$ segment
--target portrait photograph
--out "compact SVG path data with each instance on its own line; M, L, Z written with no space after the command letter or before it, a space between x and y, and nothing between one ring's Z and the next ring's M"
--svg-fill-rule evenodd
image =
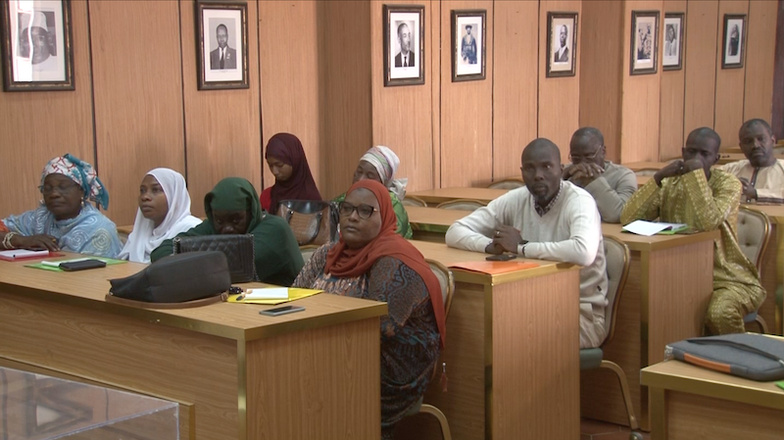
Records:
M452 55L452 82L485 79L485 63L486 10L451 10L451 20L453 40Z
M569 12L548 12L547 25L547 52L546 50L547 63L546 77L575 76L575 63L577 47L577 13Z
M198 51L199 59L197 63L199 69L198 90L248 88L247 57L247 8L246 3L232 3L200 1L196 3L198 23Z
M682 67L683 53L684 13L666 13L664 21L663 41L662 48L662 62L663 70L680 70Z
M3 43L3 79L5 91L60 90L74 90L73 73L73 57L71 41L70 0L28 1L10 0L2 3Z
M724 16L722 68L741 68L743 65L743 60L746 30L745 25L746 15L732 15L728 14Z
M633 11L632 16L630 57L631 61L630 72L631 75L656 73L657 69L657 59L658 45L657 36L659 13L658 11Z
M424 84L424 6L402 6L384 5L383 9L384 23L384 86Z

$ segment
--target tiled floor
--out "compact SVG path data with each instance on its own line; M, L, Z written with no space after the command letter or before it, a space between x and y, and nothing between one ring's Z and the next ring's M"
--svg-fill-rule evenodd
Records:
M629 435L630 431L628 427L616 425L604 422L583 418L581 421L581 430L580 440L629 440ZM644 440L650 440L650 433L640 431L642 434Z

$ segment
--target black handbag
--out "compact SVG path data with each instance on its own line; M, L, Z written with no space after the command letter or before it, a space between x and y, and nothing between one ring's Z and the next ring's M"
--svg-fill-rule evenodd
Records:
M151 264L141 271L128 277L110 280L111 287L107 302L123 302L112 299L118 298L149 303L181 303L219 296L232 286L227 261L223 253L216 251L206 251L167 256Z
M237 283L248 282L256 280L254 242L252 234L229 234L224 235L185 236L173 238L173 253L176 254L199 251L221 251L226 257L231 277L231 283Z
M336 206L328 201L284 200L279 203L277 215L285 219L292 230L299 245L321 245L335 240L337 233L337 223L334 219L337 212Z

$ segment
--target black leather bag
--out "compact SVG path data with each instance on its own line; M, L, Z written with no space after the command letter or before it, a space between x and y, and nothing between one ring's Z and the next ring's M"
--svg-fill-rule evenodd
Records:
M151 303L180 303L217 296L231 288L231 283L228 265L224 254L217 251L206 251L167 256L153 263L141 271L128 277L110 280L111 287L109 296Z
M214 235L177 237L173 238L173 252L176 254L199 251L219 251L226 255L232 283L242 283L256 280L255 261L254 242L252 234L229 234L227 235Z
M284 200L279 203L277 215L285 219L291 228L299 245L321 245L335 240L337 233L337 224L334 220L337 210L333 203L326 201L288 200Z

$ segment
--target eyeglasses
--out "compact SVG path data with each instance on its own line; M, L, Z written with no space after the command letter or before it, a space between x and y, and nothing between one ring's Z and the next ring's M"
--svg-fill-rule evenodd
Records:
M60 194L67 194L79 188L79 186L75 184L68 184L64 183L57 186L45 185L38 186L40 191L43 195L49 195L56 190Z
M570 153L568 157L571 162L575 163L579 163L583 161L591 161L596 158L604 146L600 146L595 152L589 155L581 156L583 155L573 155Z
M338 207L339 209L339 213L341 217L347 217L351 216L354 211L356 211L360 219L367 219L371 217L373 213L378 211L378 209L369 205L365 204L361 204L357 206L351 204L344 201L339 203Z

